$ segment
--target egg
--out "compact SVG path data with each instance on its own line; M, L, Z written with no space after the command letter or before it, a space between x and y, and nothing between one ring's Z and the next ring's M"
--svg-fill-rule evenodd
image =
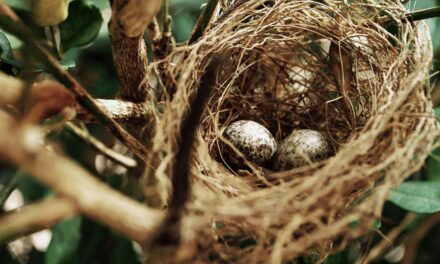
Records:
M309 129L294 130L281 144L278 149L274 159L273 168L274 170L279 171L287 170L303 166L309 164L309 162L317 162L328 158L331 150L326 138L323 134L317 131Z
M272 157L276 151L277 145L273 136L267 128L256 122L249 120L242 120L231 123L226 129L222 135L241 152L245 156L247 160L252 162L258 165L262 165L268 162ZM230 147L224 146L223 157L226 161L238 166L242 166L243 162L233 150Z

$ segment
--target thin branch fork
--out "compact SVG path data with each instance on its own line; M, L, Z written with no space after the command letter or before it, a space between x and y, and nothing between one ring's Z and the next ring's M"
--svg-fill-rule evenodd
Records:
M38 128L30 126L20 126L11 118L4 113L0 113L0 156L11 163L24 169L41 182L51 188L57 193L73 201L78 207L80 212L93 219L104 224L136 241L143 243L148 239L162 218L162 212L150 208L110 188L76 163L35 143L35 138L39 137Z
M70 122L65 123L65 128L70 132L83 140L95 149L101 153L107 158L127 168L132 168L136 166L137 162L131 158L114 151L106 146L100 141L91 135L86 131L78 127Z
M147 154L146 148L136 139L132 136L113 119L106 114L95 102L88 92L67 72L59 65L57 61L46 49L41 46L34 40L32 32L30 30L6 4L1 2L0 5L0 24L2 28L24 41L33 52L45 63L49 70L56 78L76 95L78 101L81 105L95 116L96 120L111 132L137 155L141 160L145 161Z
M153 105L145 103L134 103L129 101L114 99L93 99L98 106L109 116L116 121L124 123L135 123L147 119L155 118L155 110ZM0 96L0 106L10 105L17 106L19 102L23 97L26 85L25 82L19 79L0 72L0 83L2 84ZM78 120L89 123L97 122L96 118L80 105L78 103L75 107L76 116Z

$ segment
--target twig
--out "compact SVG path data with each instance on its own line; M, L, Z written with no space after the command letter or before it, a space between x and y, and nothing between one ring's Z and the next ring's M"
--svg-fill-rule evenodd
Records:
M77 205L69 199L61 197L56 197L54 198L49 198L41 202L35 204L29 205L11 212L9 212L0 218L0 242L4 242L12 240L12 239L48 228L60 221L76 215L79 211Z
M164 35L172 32L171 31L172 18L169 13L169 0L163 0L163 33Z
M191 188L190 183L190 174L191 152L193 148L195 134L207 101L210 97L216 83L217 70L221 62L218 57L214 57L206 69L201 79L199 89L194 99L191 103L187 116L182 122L179 139L180 147L176 154L174 165L172 169L172 179L173 193L168 208L168 212L164 222L158 233L157 238L153 241L161 245L175 245L179 243L180 239L179 227L181 214L189 197Z
M362 263L370 263L375 259L383 254L387 249L393 245L393 243L406 227L415 220L418 216L414 214L410 213L409 213L396 228L392 229L385 237L387 239L383 239L372 249L371 249L367 256L362 260Z
M208 0L208 1L200 16L190 37L189 36L188 44L192 44L198 40L204 33L211 19L219 0Z
M83 140L106 157L115 162L127 168L134 168L137 164L135 160L131 158L114 151L106 146L100 141L91 135L87 132L70 122L65 123L65 128L70 132Z
M407 13L400 19L403 23L407 21L412 22L427 19L438 17L440 17L440 6L438 7L434 7ZM378 18L378 22L381 23L385 23L394 21L394 18L389 16L383 16Z
M406 19L411 22L421 20L437 17L439 17L440 15L440 6L438 7L430 8L416 11L409 13L405 14L405 19Z
M151 24L148 27L151 42L151 46L154 55L154 59L156 63L155 68L160 83L162 87L166 90L168 95L172 96L176 90L175 78L168 68L169 63L168 60L164 60L171 52L173 47L172 45L173 41L171 29L171 19L167 20L168 25L164 24L163 32L161 32L158 24L155 18ZM157 96L160 97L164 95L163 91ZM166 20L165 15L163 20ZM164 28L168 26L168 29Z
M62 69L62 68L48 51L37 43L34 39L31 31L6 4L0 2L0 24L3 29L19 38L44 61L50 71L57 79L74 93L77 97L78 102L95 116L96 120L111 132L137 155L140 159L145 160L147 155L147 151L145 147L132 136L115 121L111 118L98 106L90 95L69 73Z
M163 25L161 33L158 23L156 19L153 20L148 27L151 42L151 47L153 51L154 57L155 62L158 62L155 69L159 78L160 84L167 90L169 94L173 94L175 90L174 79L168 68L168 61L164 60L171 52L173 47L172 26L172 18L169 13L169 0L163 0L163 14L162 19Z
M408 238L405 245L405 254L403 259L401 263L404 264L410 264L414 263L418 247L423 238L424 238L433 227L436 224L440 222L440 213L436 213L434 214L429 216L426 220L421 223L420 227L416 229L414 233L409 237Z
M22 127L5 114L0 112L0 156L15 165L21 167L41 182L51 188L57 193L72 200L79 208L81 212L93 219L106 225L136 241L143 243L149 238L155 227L162 220L162 212L154 210L112 189L100 181L94 176L74 162L41 146L34 141L30 142L25 139L40 137L36 135L29 135L36 132L36 128L27 126Z
M128 123L137 123L146 119L155 119L155 113L154 106L150 104L140 103L135 103L123 100L111 99L95 99L96 104L106 112L110 117L119 122ZM77 119L86 122L91 123L96 122L96 119L81 107L78 106L76 109L77 115Z
M172 33L172 18L169 13L169 0L164 0L163 13L163 21L162 34L160 40L155 39L151 42L155 48L154 47L155 55L155 60L161 60L163 59L170 54L172 47L172 40L173 42Z
M128 101L113 99L93 99L98 106L110 117L118 122L135 123L147 119L155 118L155 110L153 104L141 103L135 103ZM0 72L0 82L2 85L0 88L0 106L10 105L17 107L19 100L23 98L23 94L25 90L26 84L25 82L19 79ZM89 112L79 105L75 105L75 109L77 114L77 119L86 122L97 122L94 116Z

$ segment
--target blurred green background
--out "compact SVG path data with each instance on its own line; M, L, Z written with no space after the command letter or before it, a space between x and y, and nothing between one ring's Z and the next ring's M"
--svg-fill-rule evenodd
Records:
M10 246L0 246L0 263L46 263L50 264L63 263L128 263L140 263L140 249L130 241L116 234L107 228L84 217L77 217L57 224L52 231L52 239L47 248L39 249L34 247L27 250L21 259L12 257ZM62 63L67 66L74 66L72 72L95 97L104 98L111 98L116 94L117 82L111 59L111 52L106 24L110 15L109 4L107 0L89 1L98 6L102 13L104 20L98 36L94 42L86 47L70 49L64 56ZM398 225L408 212L388 202L384 210L382 221L375 227L378 231L350 245L347 249L340 253L330 257L326 263L338 264L351 263L365 253L375 241L381 239L379 232L386 233ZM131 193L130 179L122 173L105 171L98 171L95 165L96 155L80 140L65 132L61 132L52 136L63 143L67 153L94 173L101 174L110 185L127 193ZM171 12L173 19L173 33L177 42L184 42L188 37L197 19L205 0L170 0ZM0 172L0 186L6 186L11 183L11 179L15 179L20 193L15 195L21 195L24 203L35 201L52 194L49 190L39 184L26 175L23 171L3 166ZM440 243L440 224L434 226L421 243L417 251L417 263L440 263L440 251L438 247ZM440 162L438 158L432 157L427 160L426 165L413 179L423 180L440 181ZM435 51L435 64L433 74L440 70L440 18L425 20L430 27ZM405 228L405 232L396 240L401 242L420 228L428 216L419 215L413 223ZM409 1L407 5L409 10L416 10L440 5L440 0ZM394 246L396 256L386 256L376 263L399 263L399 243ZM88 125L90 132L100 138L110 138L103 129L95 125ZM29 8L21 1L7 0L8 3L19 9ZM13 48L21 47L21 43L13 37L8 36ZM47 235L42 243L48 243ZM440 149L433 154L440 155ZM433 76L433 84L438 83ZM303 259L305 264L308 259Z

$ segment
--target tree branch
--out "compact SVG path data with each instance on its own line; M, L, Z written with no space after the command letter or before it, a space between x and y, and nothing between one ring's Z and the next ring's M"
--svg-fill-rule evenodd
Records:
M112 7L112 17L108 25L111 43L113 60L117 75L120 82L119 93L121 98L135 102L145 102L147 98L151 99L153 98L149 95L148 76L148 60L146 46L143 37L143 31L139 32L135 35L127 35L126 30L120 25L129 25L125 20L119 17L122 10L130 10L129 5L130 1L126 0L114 0ZM137 7L137 9L142 9L142 7Z
M405 246L405 254L401 264L408 264L415 263L417 253L419 245L433 227L440 222L440 213L436 213L429 216L421 223L420 227L416 228L412 234L406 239Z
M129 101L110 99L94 99L95 103L111 118L119 122L132 123L136 123L146 119L155 119L155 111L153 105L145 103L134 103ZM9 105L17 107L19 102L23 97L26 85L25 82L19 79L0 72L0 82L2 85L0 88L0 106ZM97 122L96 118L85 109L79 105L75 105L75 109L79 120L90 123Z
M0 242L8 241L18 237L49 228L60 221L71 217L79 213L77 205L69 199L61 197L54 198L50 198L38 203L26 206L7 213L0 218Z
M141 160L145 160L147 155L147 149L124 129L114 120L105 113L95 102L88 92L67 72L60 66L55 58L44 48L37 43L34 39L31 31L5 3L0 3L0 24L3 29L19 38L45 63L49 70L56 78L76 95L78 101L82 106L93 114L98 122L108 129L123 143L133 151Z
M96 103L101 108L113 119L123 123L137 123L145 120L146 119L155 119L155 115L153 107L155 107L150 104L140 103L135 103L127 101L114 99L95 99ZM77 119L86 122L91 123L96 122L96 119L81 107L78 106L76 109L77 115Z
M108 226L132 239L142 243L146 241L162 218L162 212L147 207L112 189L74 162L39 145L34 139L40 137L37 128L28 126L22 127L4 113L0 113L0 156L13 164L22 168L27 171L38 180L52 189L59 194L70 199L79 207L80 211L89 217Z

